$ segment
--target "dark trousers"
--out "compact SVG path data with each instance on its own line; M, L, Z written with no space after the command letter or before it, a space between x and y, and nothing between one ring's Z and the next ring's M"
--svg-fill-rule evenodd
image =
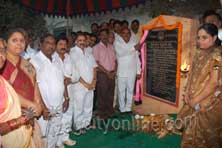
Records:
M102 118L107 118L113 115L114 111L113 105L114 97L115 81L115 77L114 79L110 79L106 74L102 72L98 72L97 75L97 83L96 88L97 92L98 106L98 115Z

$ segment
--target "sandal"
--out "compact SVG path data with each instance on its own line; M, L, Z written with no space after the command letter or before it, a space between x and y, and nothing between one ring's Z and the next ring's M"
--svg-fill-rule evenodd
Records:
M65 141L62 143L68 146L72 146L76 145L76 141L71 139L69 139Z
M85 128L81 128L80 131L81 134L86 134L86 129Z
M96 129L96 126L94 125L89 125L84 129L88 130L92 129Z
M80 136L81 135L81 131L79 130L75 130L77 131L72 131L71 133L77 136Z

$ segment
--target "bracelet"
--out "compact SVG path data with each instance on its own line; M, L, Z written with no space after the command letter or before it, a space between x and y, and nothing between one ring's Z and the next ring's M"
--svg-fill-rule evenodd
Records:
M20 123L16 120L18 119L13 119L13 120L6 122L10 129L11 130L13 130L19 127L20 125Z
M6 122L8 126L11 131L13 130L13 128L10 122L11 121L8 121Z

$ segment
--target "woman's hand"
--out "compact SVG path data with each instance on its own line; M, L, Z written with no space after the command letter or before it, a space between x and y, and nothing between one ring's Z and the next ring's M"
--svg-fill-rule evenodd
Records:
M189 103L189 106L193 108L194 108L197 103L199 102L198 99L194 98L196 99L191 99Z
M42 108L40 104L34 103L33 104L31 107L31 109L32 107L35 113L35 117L39 117L40 116L42 112Z
M190 99L190 95L187 91L186 93L185 91L184 97L183 101L184 99L185 104L190 104L191 98Z
M43 116L44 121L45 120L49 120L50 114L49 110L47 108L43 108L42 114Z
M21 124L23 124L30 120L34 119L35 115L35 113L33 109L34 108L30 108L22 110L22 114L21 118L23 119L22 122L23 120L25 121Z

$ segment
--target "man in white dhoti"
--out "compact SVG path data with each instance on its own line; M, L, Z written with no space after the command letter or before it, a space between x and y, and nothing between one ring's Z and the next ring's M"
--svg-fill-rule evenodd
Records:
M85 129L89 127L92 118L93 98L93 91L95 87L96 83L96 69L97 65L93 56L93 55L85 51L86 47L86 39L85 35L81 33L77 35L76 43L75 47L71 49L70 53L73 63L76 67L79 72L80 76L79 82L75 84L74 83L71 87L73 94L72 99L74 99L74 123L76 131L75 133L78 134L83 134L87 131Z
M62 119L63 111L67 110L68 105L67 101L69 100L64 100L64 75L62 69L59 69L59 68L55 62L55 59L53 55L55 48L55 40L53 35L47 34L46 35L42 37L40 51L29 61L32 63L36 70L37 77L37 81L40 91L43 100L50 112L49 114L50 116L43 115L43 118L40 118L38 121L43 134L46 138L45 140L46 146L47 148L64 147L59 138L62 126Z
M121 33L120 36L117 34L115 34L115 38L114 45L116 52L118 67L117 71L118 91L119 108L121 113L127 112L131 112L132 110L132 105L134 88L136 77L140 75L140 62L137 49L138 51L140 48L140 44L135 43L131 38L131 34L129 29L128 28L124 28Z

